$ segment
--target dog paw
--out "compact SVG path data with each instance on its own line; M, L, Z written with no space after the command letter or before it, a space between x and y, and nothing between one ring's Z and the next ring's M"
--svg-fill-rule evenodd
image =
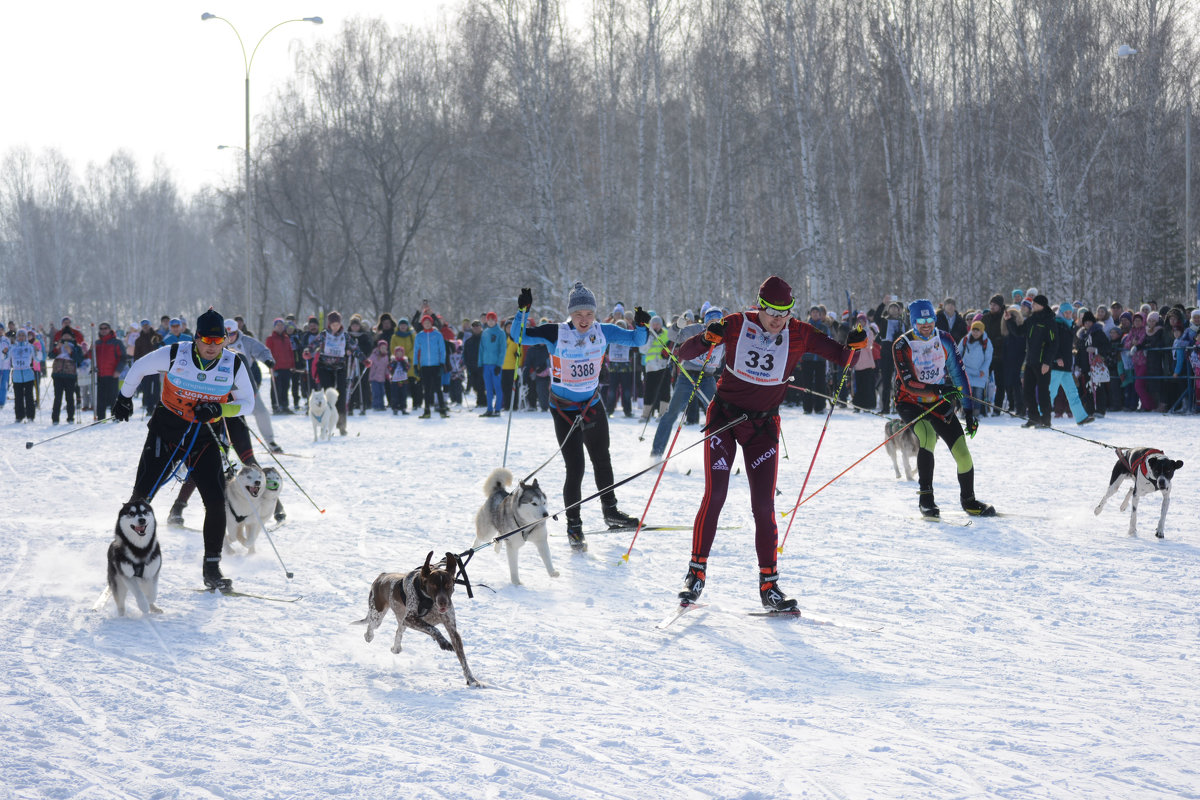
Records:
M402 647L398 645L391 647L391 652L394 654L398 654L402 651Z
M150 604L149 609L150 613L159 614L163 613L162 609L153 604Z
M555 570L549 570L548 573L550 577L559 577L560 573L559 571Z
M1155 534L1156 538L1162 539L1166 537L1165 536L1164 530L1160 529L1158 530L1157 530Z
M1102 505L1098 505L1094 510L1094 514L1095 516L1099 516L1101 514L1102 510Z
M467 682L467 686L474 688L485 688L485 685L481 682L473 677L468 677Z
M447 640L443 639L438 641L438 644L443 651L451 651L454 649L452 644Z
M373 631L369 630L364 634L364 638L367 643L373 642L374 635Z

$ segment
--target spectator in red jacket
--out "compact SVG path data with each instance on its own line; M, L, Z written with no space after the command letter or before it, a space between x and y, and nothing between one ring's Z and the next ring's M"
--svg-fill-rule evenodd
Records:
M273 330L264 343L270 351L274 361L273 373L272 414L291 414L288 404L288 393L292 372L295 368L295 353L291 338L286 331L285 319L277 318L273 321Z
M97 377L96 386L96 419L105 419L107 410L116 402L119 385L120 369L126 355L124 343L108 322L102 322L98 328L99 335L92 348L94 369Z

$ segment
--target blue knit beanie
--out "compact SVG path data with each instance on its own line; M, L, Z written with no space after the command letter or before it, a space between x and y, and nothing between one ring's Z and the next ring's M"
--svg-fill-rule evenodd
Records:
M705 324L721 319L724 315L722 309L716 306L711 306L704 312L703 320Z
M567 309L567 313L570 314L576 311L589 310L596 311L596 302L594 294L581 283L577 280L569 295Z
M1074 309L1073 305L1069 302L1065 301L1060 304L1058 312L1059 316L1064 316L1069 313L1073 313Z
M909 306L909 313L910 319L914 325L923 320L934 321L936 317L936 312L932 302L927 299L919 299L912 302Z

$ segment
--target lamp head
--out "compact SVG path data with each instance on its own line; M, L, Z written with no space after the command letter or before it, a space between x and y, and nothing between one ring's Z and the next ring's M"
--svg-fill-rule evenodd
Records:
M210 19L216 18L216 15L208 12L204 12L201 17L202 21L206 21Z
M323 24L323 18L319 16L314 16L312 17L306 17L301 20L303 21L310 22L318 25Z

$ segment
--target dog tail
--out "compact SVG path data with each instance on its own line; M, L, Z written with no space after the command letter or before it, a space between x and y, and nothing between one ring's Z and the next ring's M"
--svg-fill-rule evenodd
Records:
M513 476L511 472L504 468L497 468L491 472L485 482L483 489L484 495L489 497L495 493L504 491L512 482Z
M364 618L354 621L349 624L353 625L363 625L367 624L368 620L365 616Z

